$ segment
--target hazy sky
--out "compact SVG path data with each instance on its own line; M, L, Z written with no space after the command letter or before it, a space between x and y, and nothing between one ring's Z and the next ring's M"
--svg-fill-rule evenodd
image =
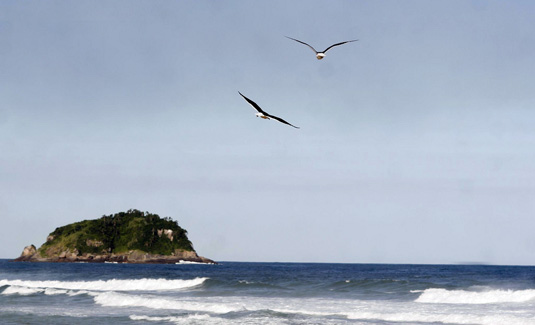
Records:
M261 261L378 263L452 263L535 264L535 1L77 1L4 1L0 3L0 258L16 258L27 244L41 245L56 227L133 208L174 218L186 229L198 254L220 261ZM281 117L302 129L256 118L254 110L239 96L238 91L254 100L268 112ZM321 50L334 43L355 38L360 40L331 49L320 62L307 47L288 39L284 35L302 40Z

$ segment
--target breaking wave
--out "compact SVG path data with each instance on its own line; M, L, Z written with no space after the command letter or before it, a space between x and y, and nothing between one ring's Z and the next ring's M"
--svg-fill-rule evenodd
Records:
M56 290L75 290L98 291L139 291L180 290L190 288L203 284L208 278L203 277L186 280L177 279L175 280L161 279L150 279L146 278L142 279L118 280L118 279L91 281L37 281L15 280L0 280L0 287L8 286L1 294L17 294L26 295L41 292L48 294L59 294L66 293L66 291L53 291Z
M242 304L224 304L210 303L198 301L189 301L177 298L178 299L159 297L150 297L138 295L131 295L113 292L105 292L103 293L93 293L94 299L97 304L108 307L143 307L153 309L182 310L201 312L206 312L219 314L223 314L236 311L245 310Z
M535 299L535 289L517 290L497 290L477 291L455 290L449 290L436 288L424 290L422 294L416 299L416 302L421 303L463 304L485 304L508 303L518 303L530 301Z

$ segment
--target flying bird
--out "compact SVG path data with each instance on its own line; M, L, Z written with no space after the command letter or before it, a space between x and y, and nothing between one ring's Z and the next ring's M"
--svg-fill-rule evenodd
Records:
M319 60L323 59L325 56L325 52L326 52L333 47L341 45L347 43L357 41L359 40L351 40L338 43L332 45L323 51L319 52L310 45L306 43L296 39L286 36L284 36L290 39L305 45L312 49L316 54L316 58Z
M293 125L284 120L283 119L276 116L271 115L262 110L256 103L245 96L239 92L240 95L257 111L256 116L265 119L272 119L276 120L280 122L299 129L299 127Z

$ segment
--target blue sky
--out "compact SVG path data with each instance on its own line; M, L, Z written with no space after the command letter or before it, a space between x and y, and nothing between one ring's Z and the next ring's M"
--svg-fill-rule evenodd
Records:
M27 244L41 245L54 227L134 208L171 217L186 229L199 254L216 260L375 263L452 263L535 264L535 163L535 33L535 4L528 1L339 1L1 1L0 14L0 258L17 257ZM266 110L302 128L298 129L254 117L255 111L238 95L239 90ZM351 39L360 40L331 49L320 62L307 47L287 39L285 35L302 40L321 50L334 43Z

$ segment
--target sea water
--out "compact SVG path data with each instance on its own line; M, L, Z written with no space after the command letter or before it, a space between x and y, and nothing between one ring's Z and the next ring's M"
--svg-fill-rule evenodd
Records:
M0 324L296 324L535 324L535 267L508 266L457 265L306 264L302 263L249 263L223 262L217 265L183 264L161 265L68 263L31 263L0 260Z

